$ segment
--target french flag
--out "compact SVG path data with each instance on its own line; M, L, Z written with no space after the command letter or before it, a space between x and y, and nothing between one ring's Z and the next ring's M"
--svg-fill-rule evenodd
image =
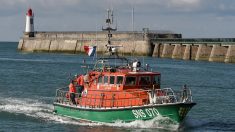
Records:
M87 56L94 56L96 51L96 46L84 46L84 48L85 52L89 55Z

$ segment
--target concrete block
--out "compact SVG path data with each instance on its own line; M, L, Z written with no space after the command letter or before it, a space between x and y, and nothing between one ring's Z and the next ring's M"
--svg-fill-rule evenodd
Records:
M163 49L161 57L164 58L172 58L172 54L174 49L174 45L167 44L163 44Z
M162 53L163 47L164 46L160 43L156 44L155 44L152 57L156 57L160 58Z
M36 41L32 39L25 39L23 44L22 45L21 50L23 51L32 52L37 49L35 48L36 46Z
M134 43L135 48L133 49L135 49L133 54L135 55L139 55L150 56L153 54L153 50L151 45L149 41L144 41L138 40L140 41L135 41L135 45Z
M191 55L192 53L191 58L193 60L195 60L198 49L198 46L193 46L195 45L191 46L192 50L192 52Z
M226 63L235 63L235 45L229 45L226 55L225 60Z
M186 60L194 60L195 59L198 48L198 46L190 45L192 44L187 44L185 48L183 59Z
M202 44L200 45L199 45L196 55L196 56L195 60L199 60L208 61L210 56L212 47Z
M174 47L174 48L172 56L173 59L182 59L184 54L185 48L185 46L183 46L180 44L176 44Z
M225 61L225 57L227 52L227 48L225 47L223 47L219 45L213 45L213 46L209 59L209 61L214 62L224 62Z
M60 40L51 40L51 42L49 50L50 52L54 52L58 51L59 43Z
M189 44L185 46L185 49L183 57L184 60L190 60L192 58L190 58L192 54L191 55L192 48L191 50L192 46L192 45Z
M51 42L52 41L48 39L46 40L47 39L44 39L40 40L35 40L36 46L35 45L35 50L33 51L47 51L48 53L50 46Z
M24 42L24 40L22 39L20 39L18 44L18 48L16 49L21 50L22 49Z
M75 51L77 40L61 40L60 42L59 40L58 51L63 52L71 52L75 53Z
M142 50L144 50L144 45L141 50L140 48L139 50L139 46L140 42L134 41L136 42L131 41L127 41L121 40L123 41L113 41L113 44L116 45L120 45L124 46L118 49L120 50L122 54L135 55L139 54L140 55L142 54Z

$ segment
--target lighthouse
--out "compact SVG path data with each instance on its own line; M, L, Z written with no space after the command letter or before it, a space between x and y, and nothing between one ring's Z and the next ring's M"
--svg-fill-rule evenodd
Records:
M29 8L27 13L26 14L26 24L25 31L25 35L28 35L30 37L34 37L34 16L33 12L31 8Z

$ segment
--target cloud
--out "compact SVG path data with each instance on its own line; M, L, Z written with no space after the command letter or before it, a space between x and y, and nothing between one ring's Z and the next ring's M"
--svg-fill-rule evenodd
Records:
M196 10L202 6L206 3L207 5L208 6L204 8L207 8L211 6L211 2L215 1L217 0L0 0L0 10L3 11L9 11L26 8L30 7L35 8L42 11L54 10L59 12L60 10L64 11L77 10L81 11L82 10L95 10L99 9L99 10L103 9L104 10L107 8L112 7L115 9L124 9L132 7L137 7L141 8L143 12L148 12L148 10L150 11L155 10L164 12L165 11L169 12L180 11L192 11ZM226 5L223 6L226 7ZM15 13L17 13L16 10Z
M140 30L144 27L148 27L153 30L157 29L170 30L181 33L198 36L199 33L202 37L204 32L200 32L200 29L207 29L207 34L223 33L219 31L215 32L219 25L220 29L224 31L228 30L230 34L234 34L235 36L235 28L233 33L232 32L234 19L235 13L235 0L0 0L0 29L2 29L0 33L0 39L10 39L11 37L15 39L21 37L25 24L25 14L30 6L33 10L35 15L35 30L40 31L44 30L51 31L63 31L94 30L99 30L103 23L107 8L114 8L115 17L118 19L118 30L126 30L131 29L131 15L132 7L135 7L135 26L136 30Z
M189 10L193 10L198 8L200 5L201 1L199 0L168 0L168 6L171 7L176 8L180 9L178 8L185 10L185 9Z
M8 6L23 5L32 5L30 4L34 5L48 7L54 7L63 5L66 6L77 4L81 1L79 0L0 0L1 7L2 6Z

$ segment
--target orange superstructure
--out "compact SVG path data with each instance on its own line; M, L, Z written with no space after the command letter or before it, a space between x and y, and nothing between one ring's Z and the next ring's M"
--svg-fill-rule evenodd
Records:
M139 69L140 70L134 70L134 68L128 65L120 67L116 67L107 65L102 61L100 61L99 67L96 67L99 64L97 64L94 69L87 73L84 77L86 77L84 85L84 90L79 98L77 98L77 104L88 107L121 107L136 106L140 106L149 103L149 96L147 91L158 89L160 89L160 73L156 72L151 72Z

